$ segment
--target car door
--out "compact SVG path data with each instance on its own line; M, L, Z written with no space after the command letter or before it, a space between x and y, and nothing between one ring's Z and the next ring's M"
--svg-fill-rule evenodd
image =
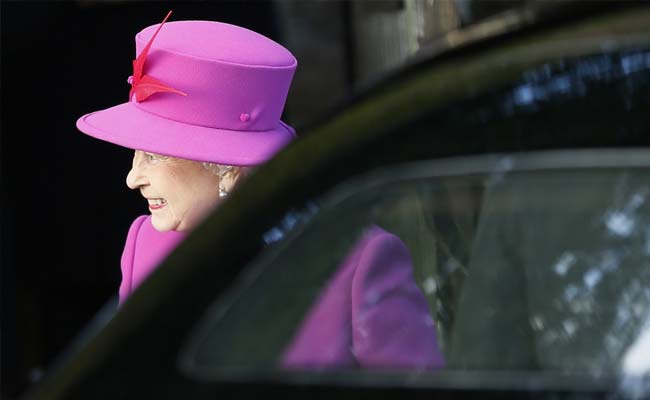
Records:
M605 203L592 205L594 215L607 212L620 175L646 176L645 152L635 153L633 149L648 146L650 70L650 16L646 7L613 13L507 34L440 54L389 79L341 111L309 129L307 133L259 171L182 244L99 332L95 332L31 394L32 398L116 398L151 397L206 398L220 395L254 397L281 393L283 397L322 396L451 396L606 395L615 385L610 376L559 377L546 371L565 373L558 355L547 369L539 357L546 347L537 347L539 320L530 308L515 307L480 327L497 338L508 325L519 335L501 337L501 347L512 346L506 358L471 335L476 310L485 307L485 314L529 295L525 291L511 298L498 298L493 280L472 278L489 269L483 263L476 267L476 249L492 247L485 227L491 227L490 216L523 230L527 222L508 208L507 193L549 193L554 184L576 189L563 194L569 198L601 192ZM439 344L451 368L440 370L290 372L277 368L279 357L360 230L373 223L393 232L406 244L413 260L413 274L432 314ZM526 268L508 262L502 270L505 286L524 289L524 282L536 282ZM518 157L525 151L608 148L606 152L537 154L531 159ZM489 182L510 181L510 174L524 174L523 183L498 193ZM603 190L589 192L575 175L583 174ZM537 168L558 180L525 180ZM640 336L641 313L629 328ZM561 210L549 206L535 221ZM486 254L483 261L499 264L499 257ZM516 231L493 234L516 239ZM515 371L512 375L494 374L500 370ZM635 344L633 334L623 347ZM567 330L559 316L554 321ZM417 160L424 164L402 165Z

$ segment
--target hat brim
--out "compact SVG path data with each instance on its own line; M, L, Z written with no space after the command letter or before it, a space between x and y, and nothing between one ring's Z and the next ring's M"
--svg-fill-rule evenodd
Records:
M237 131L213 128L188 124L164 118L140 109L132 103L128 102L107 109L87 114L78 119L76 125L79 130L90 136L128 148L146 151L190 160L210 162L227 165L251 166L261 164L269 159L295 137L292 128L280 121L275 129L264 131Z

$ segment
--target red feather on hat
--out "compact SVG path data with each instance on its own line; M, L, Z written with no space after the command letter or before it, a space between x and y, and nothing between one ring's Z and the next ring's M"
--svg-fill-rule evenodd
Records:
M176 93L187 97L187 94L183 92L170 87L159 81L147 75L143 75L143 72L145 61L152 43L160 30L173 11L169 11L169 12L157 29L143 50L133 62L133 73L132 80L130 80L132 87L129 93L129 98L131 98L135 92L136 97L136 101L140 102L145 100L153 94L161 92Z

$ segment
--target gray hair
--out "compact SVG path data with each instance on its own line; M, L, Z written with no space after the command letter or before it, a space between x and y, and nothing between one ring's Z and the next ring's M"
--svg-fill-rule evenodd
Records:
M207 162L201 162L204 168L213 173L219 177L219 186L218 188L220 197L226 197L229 193L228 189L223 185L223 180L227 177L238 183L240 179L249 173L252 168L248 167L225 165L215 163Z

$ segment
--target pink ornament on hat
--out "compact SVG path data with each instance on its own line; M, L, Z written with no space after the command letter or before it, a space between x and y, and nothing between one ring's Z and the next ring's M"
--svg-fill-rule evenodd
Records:
M129 93L129 98L131 98L135 92L136 101L140 102L145 100L155 93L163 92L181 94L179 95L187 96L187 94L183 92L170 87L159 81L147 75L143 75L144 65L150 48L159 31L172 13L171 9L149 41L146 46L133 62L133 75L128 80L132 87Z

